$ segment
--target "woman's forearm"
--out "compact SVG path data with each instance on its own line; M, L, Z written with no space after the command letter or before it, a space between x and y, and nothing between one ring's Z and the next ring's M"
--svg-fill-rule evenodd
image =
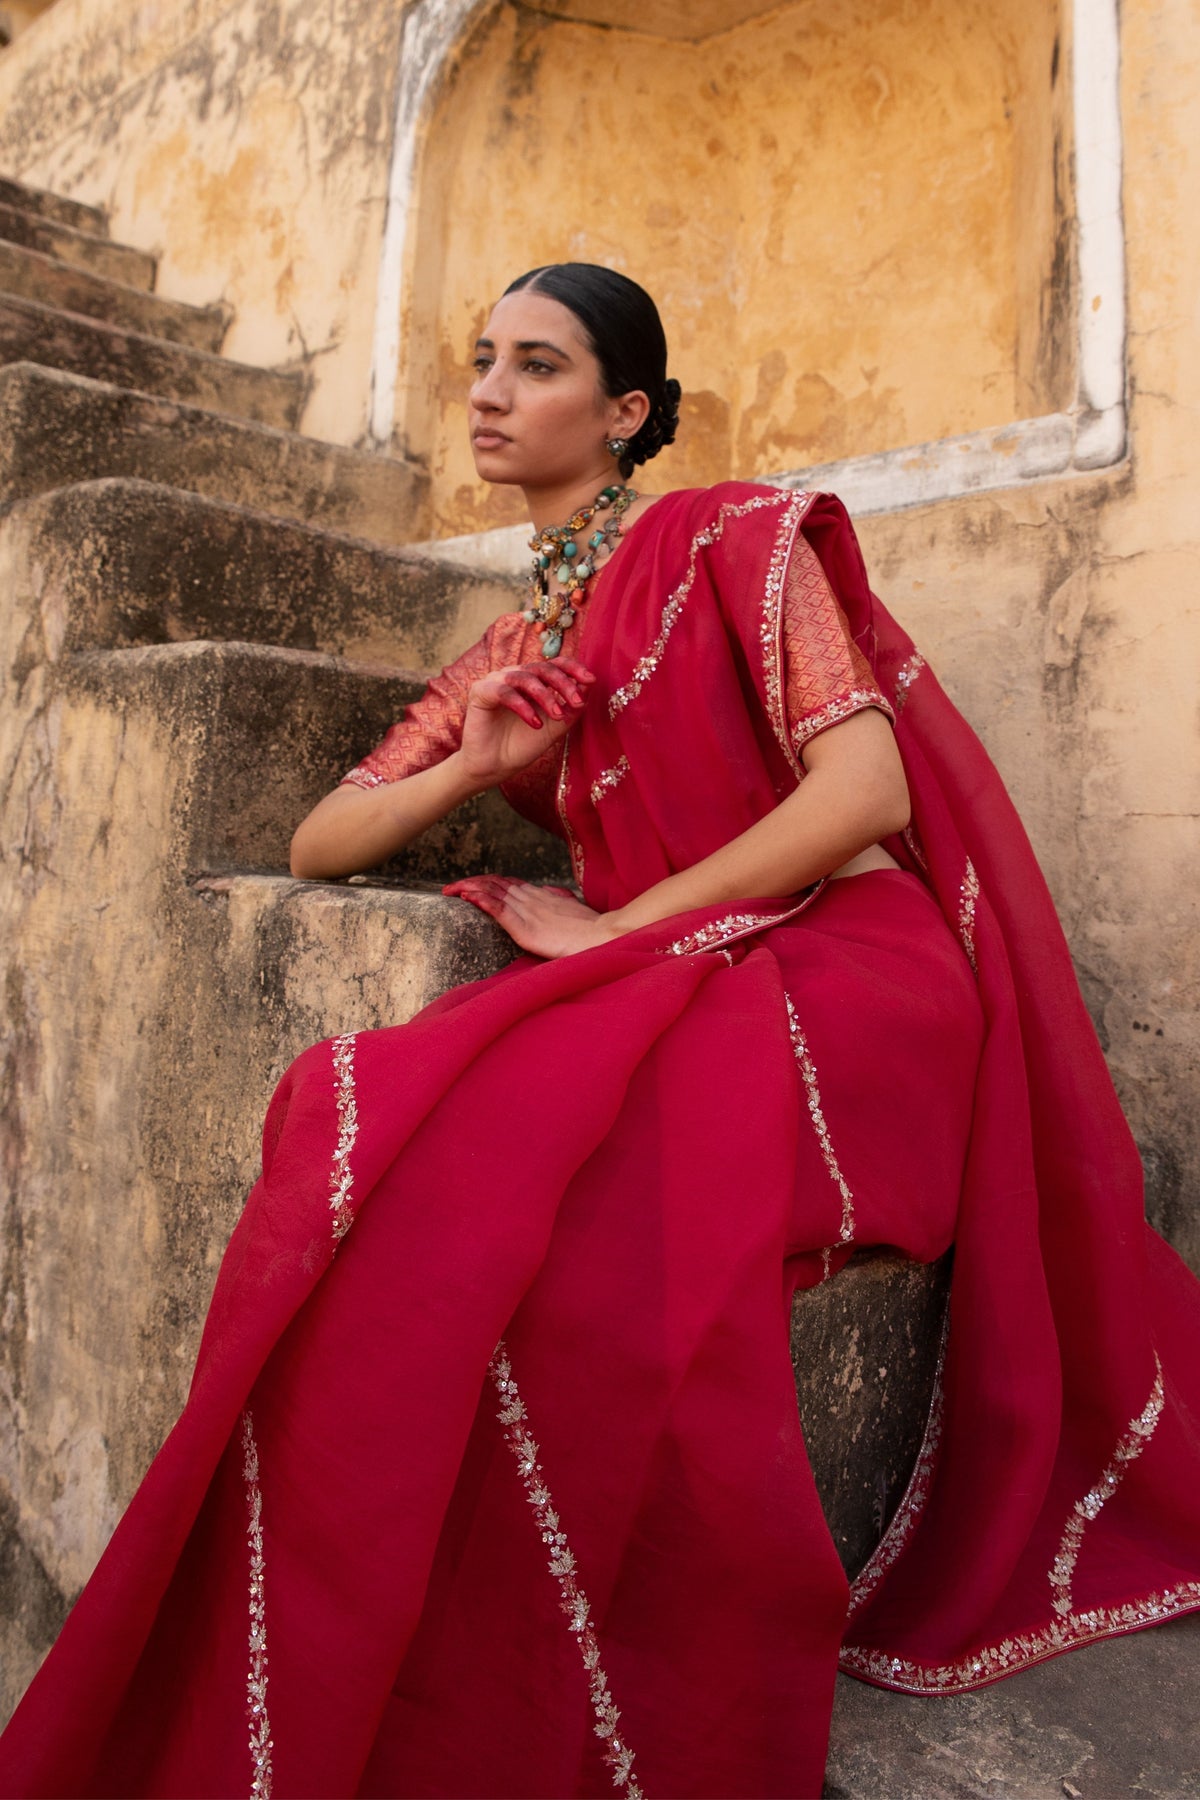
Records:
M350 784L336 788L319 802L298 827L291 842L290 865L292 875L306 879L332 879L379 866L462 802L488 786L465 771L460 751L456 751L433 767L369 790Z
M882 714L860 714L827 734L831 743L813 751L809 771L801 785L772 811L745 832L688 869L667 878L607 916L607 924L618 935L688 910L739 898L788 896L829 874L883 837L904 828L909 818L909 793L891 731Z

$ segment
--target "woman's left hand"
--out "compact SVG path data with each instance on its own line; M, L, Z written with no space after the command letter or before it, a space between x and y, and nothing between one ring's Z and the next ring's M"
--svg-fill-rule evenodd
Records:
M611 942L616 934L606 922L606 916L588 908L565 888L543 887L513 878L488 875L466 878L444 887L443 894L464 899L492 917L521 948L536 956L553 959Z

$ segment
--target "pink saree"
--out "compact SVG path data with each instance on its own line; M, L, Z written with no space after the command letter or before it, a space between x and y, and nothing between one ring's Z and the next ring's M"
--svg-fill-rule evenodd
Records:
M585 898L608 908L730 839L802 780L805 741L865 705L892 712L914 799L914 827L891 847L905 867L827 883L807 895L704 909L556 963L529 959L444 997L406 1025L315 1045L285 1075L266 1118L263 1170L222 1264L187 1405L0 1745L0 1793L15 1795L810 1796L820 1793L835 1669L921 1694L966 1689L1073 1646L1200 1606L1200 1289L1142 1221L1139 1165L1081 1001L1058 924L1019 823L982 748L869 590L853 531L836 500L732 484L659 501L595 585L578 649L599 680L565 752L512 786L513 802L564 833ZM855 1247L883 1243L928 1260L957 1243L947 1347L926 1438L904 1503L849 1592L811 1482L788 1362L787 1317L794 1287L833 1277ZM524 624L506 617L441 679L350 779L384 781L445 753L474 674L523 654Z

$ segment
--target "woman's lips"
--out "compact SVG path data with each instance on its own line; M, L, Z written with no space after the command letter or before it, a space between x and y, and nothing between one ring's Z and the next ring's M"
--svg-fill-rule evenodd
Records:
M496 448L511 441L503 433L487 430L478 430L473 435L473 442L479 449L487 449Z

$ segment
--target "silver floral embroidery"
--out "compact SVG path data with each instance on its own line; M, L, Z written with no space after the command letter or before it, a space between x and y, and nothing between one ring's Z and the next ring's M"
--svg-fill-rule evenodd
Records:
M960 902L957 922L959 935L973 972L978 973L975 937L975 919L980 890L979 878L972 862L968 857L960 889Z
M830 1279L832 1271L831 1269L832 1247L826 1246L821 1249L822 1269L822 1282Z
M790 996L785 993L789 1032L793 1051L806 1091L808 1109L824 1162L842 1200L842 1211L839 1239L844 1243L852 1241L854 1233L854 1198L837 1159L823 1111L816 1068Z
M694 932L674 941L666 947L665 953L678 956L689 955L719 949L738 938L780 923L783 916L777 913L761 915L741 913L727 915L721 919L708 922Z
M876 688L853 688L834 698L799 721L792 735L792 745L797 752L816 735L869 707L883 710L886 703Z
M727 521L766 507L780 506L792 503L792 496L782 492L758 495L747 502L725 504L720 507L716 520L696 534L690 546L687 569L683 579L669 597L661 615L659 632L650 649L637 663L628 682L614 692L608 703L609 716L613 719L637 697L658 668L669 638L685 606L695 580L698 557L700 550L717 542L723 534Z
M1054 1610L1062 1616L1072 1615L1074 1608L1072 1589L1075 1566L1085 1531L1118 1488L1130 1464L1141 1455L1158 1424L1164 1407L1164 1388L1161 1361L1155 1353L1156 1373L1149 1398L1141 1414L1132 1420L1118 1442L1111 1461L1097 1482L1072 1508L1049 1576Z
M249 1659L247 1679L247 1709L250 1723L249 1744L252 1766L251 1800L269 1800L273 1790L272 1742L267 1700L268 1679L265 1604L265 1571L261 1517L262 1503L258 1454L251 1413L247 1410L241 1416L244 1481L246 1485L250 1579L249 1584Z
M904 1493L892 1519L874 1552L851 1586L848 1612L852 1613L863 1604L901 1553L927 1503L944 1424L944 1366L949 1323L948 1314L943 1325L928 1417L920 1449Z
M562 754L556 792L556 806L571 860L573 877L577 887L582 890L584 881L585 863L584 852L568 815L568 793L570 777L569 764L569 735L562 739Z
M630 766L627 758L623 753L613 766L604 770L591 785L590 796L593 806L597 806L603 798L617 787L629 771Z
M838 1664L845 1671L900 1692L923 1694L970 1691L1008 1674L1087 1643L1137 1630L1200 1608L1200 1581L1177 1584L1116 1607L1095 1608L1071 1614L1027 1633L1015 1633L955 1661L942 1664L924 1664L879 1650L845 1645Z
M333 1040L332 1051L338 1125L338 1135L331 1169L329 1203L331 1215L334 1251L350 1229L354 1216L351 1204L353 1180L350 1158L358 1131L354 1061L356 1036L348 1033Z
M644 1794L633 1772L634 1754L618 1731L620 1715L601 1664L599 1643L590 1619L590 1604L578 1578L577 1565L538 1459L540 1448L530 1433L526 1408L518 1390L507 1349L502 1338L488 1367L500 1401L497 1417L504 1428L504 1438L514 1457L543 1542L547 1546L549 1571L558 1584L560 1606L576 1639L587 1678L595 1722L593 1730L603 1743L603 1758L611 1773L613 1785L629 1800L644 1800Z
M783 597L786 575L799 527L815 498L813 493L799 492L792 496L781 520L774 544L765 587L760 632L767 709L778 740L797 777L803 777L804 770L796 761L787 725L782 643L783 615Z
M894 696L894 705L897 716L901 713L906 704L913 685L921 673L927 666L926 660L920 652L914 651L901 668L896 676Z

